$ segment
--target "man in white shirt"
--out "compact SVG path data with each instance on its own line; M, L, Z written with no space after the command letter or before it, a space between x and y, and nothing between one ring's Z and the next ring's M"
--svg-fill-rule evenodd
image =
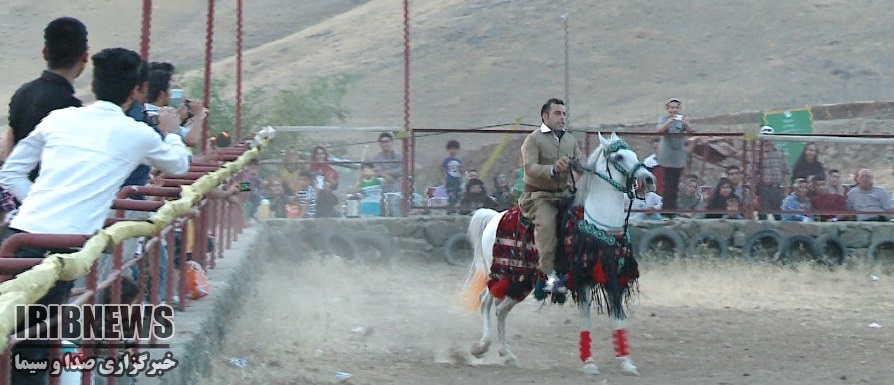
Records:
M85 107L72 107L54 111L39 123L33 132L17 144L0 170L0 185L14 195L22 204L3 235L3 240L17 233L52 234L92 234L102 228L112 202L123 181L140 164L147 164L169 174L182 174L188 171L189 155L179 135L169 133L179 130L179 120L174 110L167 107L159 111L159 129L164 137L163 142L152 128L125 115L135 99L141 84L140 68L142 60L137 53L121 48L105 49L93 56L93 88L97 102ZM56 304L65 302L72 287L72 281L60 281L37 303ZM13 371L13 384L46 384L46 371L31 375L26 372ZM30 360L47 358L48 349L23 346L13 351ZM17 250L16 257L43 257L46 253L68 251L40 248L25 248ZM41 166L40 174L32 184L27 175L39 162Z

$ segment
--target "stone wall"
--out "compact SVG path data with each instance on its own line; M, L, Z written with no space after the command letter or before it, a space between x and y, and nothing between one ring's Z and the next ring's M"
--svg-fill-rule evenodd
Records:
M393 251L405 258L420 258L434 262L445 260L444 244L452 235L465 233L469 222L470 216L427 216L406 218L326 219L302 220L275 219L266 221L267 237L273 250L282 249L288 250L323 249L327 241L339 237L350 239L361 236L374 236L390 246ZM690 220L644 221L631 224L631 237L636 248L646 232L658 227L665 228L681 236L687 244L697 235L706 231L714 232L726 240L732 257L740 255L741 249L750 235L765 229L776 229L786 236L805 235L815 238L823 234L829 234L839 238L847 248L850 257L864 257L872 243L884 241L894 241L894 223L859 222L813 223L734 220Z

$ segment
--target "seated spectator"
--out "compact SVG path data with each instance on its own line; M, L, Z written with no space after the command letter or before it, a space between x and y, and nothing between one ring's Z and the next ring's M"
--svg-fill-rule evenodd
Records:
M856 186L847 193L847 197L846 206L848 211L883 212L892 210L892 197L881 187L873 184L873 173L868 169L860 169L856 174L855 178ZM886 221L890 220L890 216L883 214L857 214L855 218L859 221Z
M842 185L841 181L840 172L838 169L829 169L828 172L827 183L828 193L835 194L845 196L848 192L846 188Z
M682 194L678 195L678 209L683 210L701 211L705 209L705 203L699 191L699 183L697 177L687 176ZM702 218L702 213L683 213L678 215L678 217L687 218Z
M292 203L291 194L287 193L283 183L277 179L272 178L268 180L267 189L264 193L264 197L269 201L269 206L270 218L287 218L287 211L286 206Z
M513 196L511 192L507 177L505 173L499 173L493 178L494 186L494 191L491 195L496 202L497 210L504 210L509 208L513 202Z
M333 181L325 180L323 189L317 190L317 209L315 218L329 218L340 217L336 208L339 203L339 197L333 192L334 188Z
M804 178L797 178L791 187L792 193L784 199L781 205L781 210L787 212L782 215L781 221L794 221L809 222L813 220L811 213L813 209L811 201L809 197L809 188L807 182Z
M636 199L635 198L631 206L630 220L662 220L663 218L659 212L662 207L662 197L653 191L646 194L646 195L644 200ZM625 208L630 204L629 198L625 198ZM633 210L645 210L641 211L633 212Z
M329 156L327 150L321 146L317 146L313 149L312 156L312 162L309 168L310 172L315 175L315 181L317 189L324 189L324 181L331 182L332 190L336 190L339 183L339 174L329 163ZM323 177L322 181L317 181L316 177Z
M706 206L706 210L719 211L727 211L727 200L732 197L740 198L733 193L733 189L732 182L727 178L720 178L715 188L713 193ZM722 218L724 214L706 214L704 218L713 219Z
M805 146L800 156L794 165L792 172L792 180L800 178L806 179L812 175L824 174L826 173L825 168L818 158L818 154L819 152L817 144L813 142L809 142Z
M279 166L278 174L287 195L293 195L298 191L297 182L299 175L303 168L299 162L301 161L300 155L295 147L289 147L286 151L283 158L283 163Z
M829 192L832 191L825 182L825 178L822 174L811 176L811 185L812 187L810 195L811 202L814 210L821 211L844 211L847 209L845 196ZM836 221L844 219L846 215L820 215L818 220L825 221Z
M459 206L465 209L461 213L467 214L476 209L485 208L495 209L498 203L489 195L488 195L483 181L476 178L470 178L466 184L465 191L460 202Z
M738 197L734 195L728 198L726 202L726 209L727 213L722 216L723 219L745 219L745 215L741 213L741 203Z
M751 202L752 198L751 192L747 185L743 183L744 175L741 168L736 165L732 165L725 168L726 176L731 182L733 187L733 193L742 199L742 202Z
M316 213L317 200L315 187L311 185L311 181L313 178L313 174L308 171L302 171L299 176L297 186L298 190L295 194L295 203L298 207L299 218L314 218Z

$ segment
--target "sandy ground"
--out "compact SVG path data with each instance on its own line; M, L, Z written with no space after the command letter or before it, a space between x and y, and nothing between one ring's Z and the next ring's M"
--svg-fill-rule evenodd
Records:
M477 384L485 383L614 384L890 384L894 379L894 323L894 302L889 295L894 289L894 276L883 275L879 281L870 281L867 269L857 268L832 272L807 267L785 268L757 265L682 262L643 266L640 297L631 309L629 326L632 355L643 376L625 377L614 361L607 316L594 318L594 356L603 374L595 377L579 373L577 354L578 318L575 306L546 305L529 300L518 305L508 317L510 347L520 359L521 368L506 367L494 349L481 359L474 359L467 351L480 337L479 317L462 310L457 297L467 269L436 263L383 267L348 266L334 261L289 262L277 260L267 265L241 314L235 315L221 350L212 354L214 371L202 384L335 384L337 371L353 375L345 384ZM229 358L247 359L246 369L228 365Z

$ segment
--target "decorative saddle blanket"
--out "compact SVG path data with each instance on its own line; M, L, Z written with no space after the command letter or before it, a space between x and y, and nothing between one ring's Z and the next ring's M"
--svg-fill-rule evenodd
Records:
M604 303L610 312L620 308L621 297L629 297L639 276L638 265L629 247L629 241L623 234L611 235L585 221L583 206L574 206L562 216L562 237L556 259L557 269L569 272L567 286L574 299L578 300L580 295L592 295L600 306ZM522 218L520 207L514 206L505 213L498 226L493 251L493 259L488 286L492 294L499 299L505 296L521 301L533 290L534 283L544 275L538 270L539 254L534 242L533 223ZM594 288L592 293L583 293L585 287Z

